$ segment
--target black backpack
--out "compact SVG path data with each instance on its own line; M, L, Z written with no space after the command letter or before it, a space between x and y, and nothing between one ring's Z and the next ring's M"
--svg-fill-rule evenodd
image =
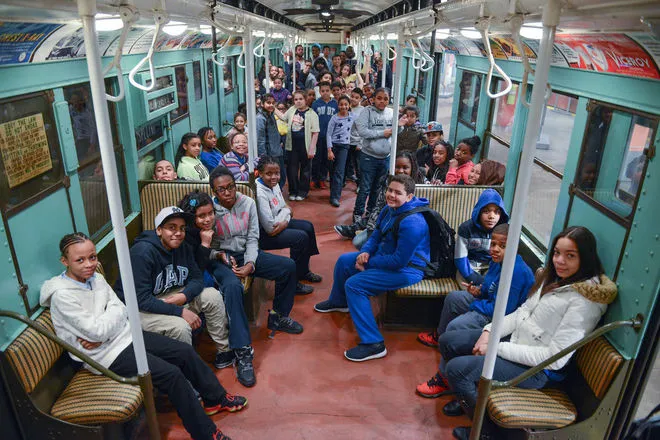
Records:
M392 227L388 232L392 233L397 240L398 238L398 231L400 223L407 217L416 213L421 213L426 221L429 229L431 245L430 248L430 262L417 253L417 256L425 261L426 266L422 267L409 263L409 266L423 271L425 278L449 278L454 276L456 272L454 260L455 238L455 232L447 223L438 212L426 206L421 206L408 211L397 217Z
M646 418L634 421L630 426L628 433L624 438L624 440L650 440L654 438L657 439L660 434L660 410L660 404L652 410Z

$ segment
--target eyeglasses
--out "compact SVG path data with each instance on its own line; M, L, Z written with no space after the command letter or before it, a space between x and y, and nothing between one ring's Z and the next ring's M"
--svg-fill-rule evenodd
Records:
M236 189L236 185L232 183L225 187L219 186L214 189L215 192L219 194L222 194L234 191Z

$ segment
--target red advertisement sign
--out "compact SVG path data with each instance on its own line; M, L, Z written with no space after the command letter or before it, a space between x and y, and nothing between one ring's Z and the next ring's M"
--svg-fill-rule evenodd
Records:
M660 73L654 59L635 41L623 34L609 34L593 35L587 34L577 35L561 34L556 36L556 46L561 52L566 46L574 53L566 54L566 58L569 62L570 67L588 70L632 76L660 79Z

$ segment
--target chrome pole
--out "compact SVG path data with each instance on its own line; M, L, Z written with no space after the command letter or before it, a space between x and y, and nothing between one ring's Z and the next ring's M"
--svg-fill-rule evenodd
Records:
M392 93L393 105L392 134L390 138L391 148L389 168L390 168L390 174L393 175L395 171L396 154L399 113L402 82L403 73L402 58L397 55L397 60L393 61L395 68L393 71L393 85L394 89ZM403 33L401 29L398 34L396 46L396 53L399 54L402 46ZM388 59L386 54L383 60L383 77L385 74L385 63Z

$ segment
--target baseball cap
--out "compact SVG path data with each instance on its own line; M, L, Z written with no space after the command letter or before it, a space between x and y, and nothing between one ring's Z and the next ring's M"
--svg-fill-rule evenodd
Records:
M175 206L171 206L162 209L156 216L154 223L156 228L160 227L163 224L168 220L172 218L182 218L187 222L192 219L192 215Z
M434 132L438 132L443 131L443 129L442 124L436 121L432 121L427 124L426 128L425 133Z
M321 45L318 43L313 43L311 47L318 47L316 48L321 49Z

